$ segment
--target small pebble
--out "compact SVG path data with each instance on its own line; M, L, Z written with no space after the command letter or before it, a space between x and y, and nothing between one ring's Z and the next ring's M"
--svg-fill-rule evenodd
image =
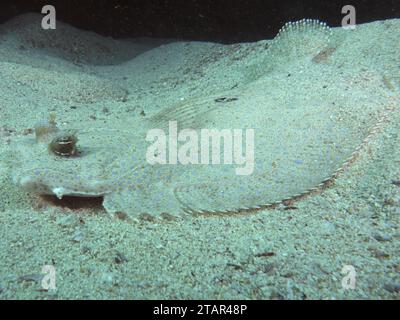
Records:
M115 213L115 217L121 220L128 220L128 215L126 213L119 211Z
M285 300L285 296L281 293L276 291L274 291L270 294L269 299L272 300Z
M170 214L166 213L161 213L160 217L166 221L173 221L177 220L177 217L174 216Z
M88 246L83 246L81 250L82 253L85 254L89 253L93 250Z
M57 217L56 222L59 225L63 227L69 227L78 224L79 220L79 218L75 215L64 215Z
M370 250L376 258L381 259L385 259L390 257L390 255L376 248L369 248L369 252Z
M108 108L106 107L105 106L102 110L102 112L108 114L110 112Z
M20 281L35 282L39 283L43 279L44 275L42 274L29 274L25 275L18 277L19 282Z
M375 234L375 235L372 236L376 239L376 240L381 242L390 241L393 239L388 235Z
M31 128L27 128L22 131L22 135L28 135L33 133L35 131Z
M273 263L268 263L264 265L263 264L262 271L262 272L267 274L272 275L275 271L276 265Z
M275 256L275 252L269 251L265 251L267 252L263 252L256 254L255 253L255 257L270 257Z
M384 205L387 206L393 206L397 203L396 202L393 198L389 198L384 200Z
M391 293L399 293L400 291L400 283L387 283L383 285L384 289Z
M117 253L114 259L115 263L120 264L128 261L128 260L124 254L120 252L117 252Z
M396 185L394 186L399 186L400 188L400 180L392 180L392 184Z

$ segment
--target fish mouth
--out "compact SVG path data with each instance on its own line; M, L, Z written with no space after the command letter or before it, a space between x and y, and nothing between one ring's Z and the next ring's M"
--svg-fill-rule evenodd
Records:
M57 196L53 195L40 195L40 198L47 204L53 207L58 207L63 209L67 209L75 211L78 210L83 210L87 209L91 211L93 210L96 212L100 211L104 211L103 203L104 199L102 196L90 197L65 196L61 199L57 198Z

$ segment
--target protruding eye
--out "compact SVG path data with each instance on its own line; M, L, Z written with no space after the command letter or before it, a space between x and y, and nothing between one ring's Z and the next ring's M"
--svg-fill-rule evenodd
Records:
M62 132L62 133L53 138L49 145L49 150L53 153L59 156L66 157L76 156L80 154L79 153L76 144L78 140L77 136L72 132Z

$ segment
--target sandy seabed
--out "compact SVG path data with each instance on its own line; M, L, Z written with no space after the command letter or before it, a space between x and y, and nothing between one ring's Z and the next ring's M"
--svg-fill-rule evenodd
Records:
M400 290L399 231L400 199L400 109L397 103L379 133L373 136L356 161L344 171L330 188L293 204L248 215L221 217L194 217L181 220L129 221L112 218L101 207L101 203L91 203L76 209L54 204L21 190L13 183L9 170L8 144L16 136L28 134L34 123L54 112L66 125L81 121L98 126L119 119L153 114L164 106L179 102L183 98L210 94L233 87L244 76L233 67L244 59L256 61L263 52L267 41L248 44L223 45L214 43L140 39L117 41L59 23L56 37L40 30L40 16L30 14L18 17L0 26L0 143L0 299L366 299L398 299ZM400 20L387 20L361 25L345 39L356 48L348 53L348 68L357 63L375 64L384 77L382 83L399 96L400 89ZM56 273L56 290L42 290L43 265L54 265ZM355 289L345 290L342 286L342 270L345 265L353 266L356 276ZM337 35L347 31L335 29ZM375 58L361 59L364 54Z

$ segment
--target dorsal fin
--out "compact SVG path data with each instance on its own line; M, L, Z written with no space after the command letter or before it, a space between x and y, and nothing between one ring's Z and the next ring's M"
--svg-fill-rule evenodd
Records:
M329 47L332 36L332 30L326 23L311 19L301 19L303 20L292 22L287 22L279 31L275 38L268 43L268 48L263 56L254 63L247 67L245 72L250 81L257 79L269 73L273 70L277 70L286 69L290 63L296 62L307 57L310 61L318 54Z

